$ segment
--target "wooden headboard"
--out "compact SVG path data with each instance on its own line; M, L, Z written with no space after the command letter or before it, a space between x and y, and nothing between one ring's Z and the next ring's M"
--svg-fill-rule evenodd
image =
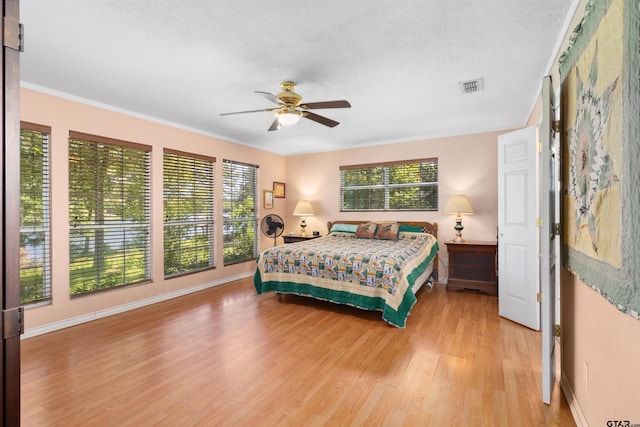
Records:
M423 231L428 233L432 235L437 238L438 237L437 232L438 227L436 223L425 222L415 221L396 221L400 224L403 224L413 226L418 226L422 227ZM346 220L337 220L333 221L327 221L327 231L329 232L331 229L333 224L339 223L340 224L358 224L370 222L376 222L380 223L389 222L393 221L368 221L364 220L360 221ZM438 265L439 259L437 253L433 262L433 275L434 281L437 281L439 277L438 274Z

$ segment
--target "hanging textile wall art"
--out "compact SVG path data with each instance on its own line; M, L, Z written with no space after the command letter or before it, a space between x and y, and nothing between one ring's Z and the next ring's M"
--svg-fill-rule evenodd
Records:
M639 43L640 33L639 2L630 0L590 0L586 6L584 17L571 35L569 46L560 58L561 92L561 117L563 136L563 261L565 266L619 309L637 319L640 311L640 166L640 92Z

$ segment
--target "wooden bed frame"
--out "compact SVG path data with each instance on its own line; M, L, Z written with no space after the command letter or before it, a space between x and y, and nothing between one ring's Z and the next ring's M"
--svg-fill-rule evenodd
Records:
M437 239L438 235L437 234L438 227L437 223L414 221L380 221L358 220L359 221L351 220L335 220L327 222L327 230L329 232L334 224L360 224L370 222L380 223L378 224L393 222L398 222L396 223L412 226L421 226L424 232L431 234ZM438 279L438 254L435 255L433 262L433 270L431 276L434 284Z

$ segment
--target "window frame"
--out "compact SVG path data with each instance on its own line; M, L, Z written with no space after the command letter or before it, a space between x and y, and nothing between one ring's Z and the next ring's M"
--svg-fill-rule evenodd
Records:
M73 131L69 131L68 143L69 163L69 291L71 299L96 293L118 289L134 285L151 283L151 184L151 146L127 141ZM83 278L84 274L74 274L74 267L81 270L82 263L74 258L74 248L80 247L73 239L78 236L85 241L85 247L91 246L90 233L95 232L96 239L104 235L111 239L113 235L119 238L118 231L122 231L122 238L120 242L122 256L106 258L107 244L103 245L103 250L94 250L93 259L99 258L99 264L105 264L114 259L123 263L122 274L125 279L114 285L103 286L98 282L92 287L80 282L79 287L88 287L89 290L74 292L73 282L78 275ZM94 178L96 185L93 198L88 196L83 199L81 192L75 202L75 189L80 190L80 185L73 182L83 180L73 175L74 167L73 162L81 163L72 157L73 140L88 144L83 149L94 150L97 159L109 150L120 150L121 156L99 158L103 163L99 171L97 161L93 165L95 172ZM123 165L122 174L119 180L123 188L121 200L110 192L105 197L104 188L97 187L109 181L107 171L117 165L118 160ZM124 174L134 174L140 172L139 178L144 184L137 197L132 196L123 190L128 183ZM73 214L74 209L79 209L75 204L79 205L81 200L91 207L91 201L95 201L95 217L92 221L90 213L86 219L79 220ZM137 202L142 204L141 220L135 221L125 219L125 211ZM141 278L129 280L129 274L137 260L143 264ZM112 270L96 267L96 274L99 280L106 281ZM108 219L105 214L115 207L122 210L122 219ZM144 244L131 246L131 235L127 236L127 232L133 233L133 240L140 239ZM133 156L142 161L142 166L135 162L127 162L127 158ZM123 169L126 166L136 165L141 168ZM134 257L135 251L142 252L138 257ZM117 212L110 215L117 218ZM116 203L107 205L105 201Z
M355 212L416 211L433 212L438 210L438 157L427 158L374 163L353 165L344 165L339 167L340 173L339 195L340 199L340 212ZM435 194L431 198L435 206L428 208L414 208L400 209L390 207L391 191L406 188L417 188L415 187L434 188ZM421 181L406 183L391 183L389 169L394 166L404 166L419 165L424 163L430 163L435 165L435 174L436 176L434 181ZM358 203L356 198L354 202L354 208L350 209L345 208L345 193L348 191L355 191L359 190L384 190L384 208L355 208ZM346 171L358 169L373 171L378 168L382 168L383 177L382 182L359 185L346 185L344 181Z
M163 153L163 222L164 260L163 273L165 279L173 278L216 268L215 257L215 224L214 179L216 158L172 149L164 148ZM179 237L179 247L175 250L167 249L167 232L190 226L195 230L199 227L206 227L208 260L208 265L204 267L186 268L179 268L178 272L167 274L167 256L173 252L178 252L178 258L191 254L197 257L205 250L198 246L192 247L180 245L184 240ZM182 179L187 178L185 186L194 190L187 198L180 194L173 194L167 184L168 177L176 179L182 184ZM193 211L186 206L187 210L179 213L175 218L168 218L167 207L170 202L179 203L184 207L192 202ZM195 206L196 202L207 205L205 214ZM192 181L188 179L189 172L185 166L190 166L193 173ZM196 178L196 174L205 175L205 180ZM171 159L172 165L168 165L167 161Z

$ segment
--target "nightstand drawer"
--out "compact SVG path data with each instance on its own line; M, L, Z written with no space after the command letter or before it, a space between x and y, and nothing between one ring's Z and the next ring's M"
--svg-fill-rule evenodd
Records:
M451 271L450 275L456 278L466 279L470 280L477 279L488 280L490 281L495 280L495 253L489 253L485 254L481 253L455 253L450 255L449 260L452 271Z

